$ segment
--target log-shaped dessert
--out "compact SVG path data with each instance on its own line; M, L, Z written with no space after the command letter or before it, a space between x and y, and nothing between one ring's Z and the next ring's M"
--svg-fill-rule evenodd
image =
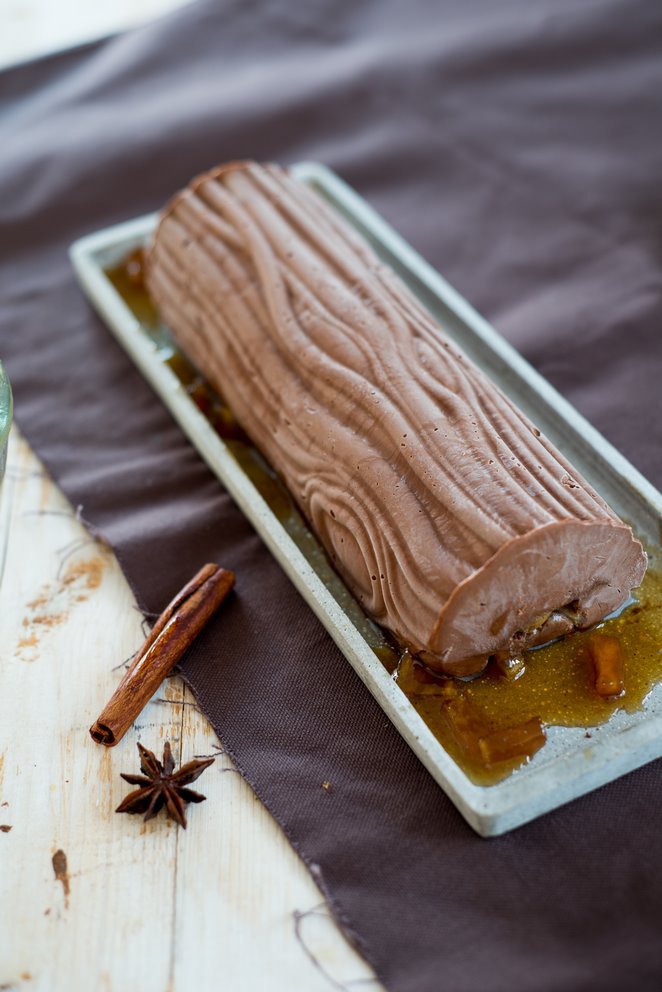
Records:
M147 261L147 285L160 311L186 353L231 406L240 424L284 480L343 578L369 614L436 669L457 675L479 671L493 652L518 652L571 630L590 626L621 605L643 577L647 560L640 543L558 451L444 333L395 273L382 263L365 240L312 191L279 167L235 162L196 179L163 212Z

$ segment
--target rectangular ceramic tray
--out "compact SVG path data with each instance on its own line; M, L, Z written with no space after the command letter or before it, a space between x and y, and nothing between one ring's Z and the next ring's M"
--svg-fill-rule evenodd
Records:
M238 504L395 726L473 828L484 837L500 834L520 825L662 755L662 686L655 687L642 710L630 715L619 711L587 741L583 728L549 728L547 745L528 764L497 785L482 787L473 783L447 754L382 665L365 639L270 509L224 443L193 402L158 350L104 273L129 251L145 242L154 228L157 215L149 215L91 234L72 245L71 258L81 284L97 310ZM395 270L449 334L566 455L618 513L627 519L650 545L660 547L662 496L596 431L551 386L528 365L481 316L344 182L319 163L300 163L291 170L298 180L311 186L364 235L384 261Z

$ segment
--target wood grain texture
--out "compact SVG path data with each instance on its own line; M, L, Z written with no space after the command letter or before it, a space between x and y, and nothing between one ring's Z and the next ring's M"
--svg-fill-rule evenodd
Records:
M0 591L0 825L11 829L0 831L0 988L33 992L118 992L134 988L146 992L215 992L220 986L245 992L306 990L322 992L362 978L365 989L378 988L369 970L337 930L312 879L274 821L234 769L217 738L179 678L167 681L119 746L111 751L94 744L87 733L90 721L119 679L123 663L142 641L141 618L114 556L90 538L24 441L14 432L6 481L0 499L0 562L7 549ZM219 755L198 784L208 801L190 809L186 834L162 816L148 823L112 812L129 789L118 773L138 771L137 739L158 751L169 738L177 762L199 755ZM301 944L295 932L300 912L305 914Z
M479 369L464 356L392 271L382 264L367 243L317 196L278 167L239 163L198 178L166 208L149 254L148 285L160 310L186 352L230 404L242 426L284 479L350 589L372 617L433 664L460 673L481 667L492 651L525 647L594 622L621 604L643 575L645 560L641 546L567 461ZM573 620L562 611L572 603Z

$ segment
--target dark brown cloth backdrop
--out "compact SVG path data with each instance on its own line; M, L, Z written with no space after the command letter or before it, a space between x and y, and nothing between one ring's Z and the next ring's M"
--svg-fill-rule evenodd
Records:
M662 7L658 2L550 0L414 0L202 1L141 30L0 74L0 346L15 387L17 420L74 503L112 542L143 607L156 611L204 560L216 560L239 573L237 596L187 657L186 676L229 751L313 870L338 914L388 987L399 992L466 992L655 989L662 987L662 763L656 763L499 840L476 838L407 748L159 402L85 302L74 280L65 249L79 235L155 208L198 171L229 158L324 161L352 183L656 484L662 483L661 319L662 217ZM92 746L82 730L76 746Z

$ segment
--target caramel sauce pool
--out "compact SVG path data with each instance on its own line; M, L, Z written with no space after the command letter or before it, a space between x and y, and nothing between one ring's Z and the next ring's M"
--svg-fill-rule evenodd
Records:
M588 736L621 708L630 713L641 708L648 693L662 678L662 563L649 548L650 567L640 588L634 592L635 602L597 627L597 633L617 638L623 655L625 692L618 699L604 699L595 690L595 672L588 650L593 631L576 633L525 655L525 667L516 679L506 677L491 661L483 675L470 681L422 676L407 651L403 652L363 612L334 571L320 545L307 526L283 483L241 430L227 405L213 392L189 361L178 351L167 329L163 326L144 287L141 252L137 250L106 274L161 355L226 444L274 513L438 740L471 780L480 785L496 785L529 759L526 754L488 764L463 744L447 717L447 703L466 707L472 714L472 731L478 739L538 720L543 726L586 727Z
M484 674L469 682L447 679L423 685L415 679L412 662L401 662L399 684L417 711L445 748L473 781L482 785L491 785L501 780L526 761L526 756L489 765L471 758L458 742L444 714L444 701L449 694L466 702L475 713L480 735L520 725L538 716L544 726L584 727L589 730L604 724L619 708L631 713L640 708L653 686L662 679L662 573L653 559L642 584L633 594L637 601L612 619L606 620L593 631L578 632L525 655L525 669L515 681L508 680L491 661ZM595 672L589 653L589 640L598 634L607 634L618 639L624 661L625 693L617 699L604 699L595 690Z

